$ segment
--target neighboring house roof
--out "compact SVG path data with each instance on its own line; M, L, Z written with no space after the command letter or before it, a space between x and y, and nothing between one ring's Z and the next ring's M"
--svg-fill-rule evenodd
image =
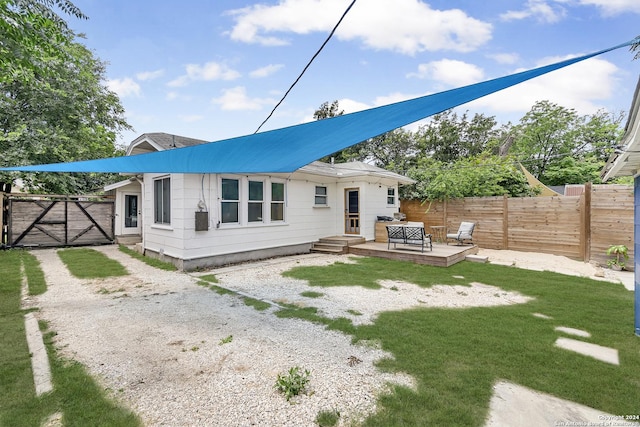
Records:
M208 141L160 132L153 133L146 133L139 136L131 143L127 149L126 155L134 155L177 148L181 148L204 144Z
M636 87L624 133L620 146L611 156L600 174L604 183L611 178L625 176L634 176L638 174L640 170L640 118L639 114L640 106L640 78Z
M137 182L137 177L133 177L128 179L114 183L106 185L104 188L104 191L109 191L124 187L135 182Z
M174 150L166 150L132 156L43 165L17 166L0 169L6 171L10 170L52 172L173 173L290 173L316 160L366 140L433 115L564 67L634 43L634 40L603 50L525 71L433 94L339 116L292 126Z
M585 189L585 185L583 184L568 184L566 185L565 186L564 195L567 196L579 196L584 193Z

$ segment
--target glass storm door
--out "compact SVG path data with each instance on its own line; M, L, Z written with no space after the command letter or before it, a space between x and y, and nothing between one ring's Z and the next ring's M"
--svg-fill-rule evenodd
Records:
M125 198L124 209L125 209L124 216L124 227L129 229L138 229L138 195L125 194ZM130 230L128 231L134 231Z
M360 234L359 201L359 188L350 188L345 190L345 234Z

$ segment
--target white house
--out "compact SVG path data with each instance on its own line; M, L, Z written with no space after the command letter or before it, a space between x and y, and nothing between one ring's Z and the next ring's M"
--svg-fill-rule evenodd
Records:
M309 252L313 243L323 237L339 235L361 236L368 240L375 239L375 224L377 216L391 216L399 210L398 186L414 182L401 175L361 162L334 164L314 162L291 173L233 174L177 174L145 173L106 187L116 198L116 213L115 228L116 236L140 236L145 254L162 257L185 270L277 256ZM128 147L127 155L131 155L205 143L203 141L160 133L148 133L136 138Z
M634 307L634 324L635 334L640 336L640 213L640 79L636 86L628 118L620 145L611 156L600 174L604 182L615 177L630 176L634 177L634 258L634 283L635 298Z

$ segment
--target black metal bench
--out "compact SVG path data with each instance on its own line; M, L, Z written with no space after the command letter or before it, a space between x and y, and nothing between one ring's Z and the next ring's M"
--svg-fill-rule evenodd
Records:
M388 249L390 249L390 244L393 243L396 250L396 243L419 245L421 246L421 252L424 252L425 244L432 252L432 235L425 233L424 227L408 225L400 225L398 226L386 226L388 237Z

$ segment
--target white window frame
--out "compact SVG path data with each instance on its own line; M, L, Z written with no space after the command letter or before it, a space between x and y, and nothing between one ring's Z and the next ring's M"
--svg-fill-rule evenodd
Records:
M387 190L387 206L396 206L397 202L396 193L396 188L394 187L388 187Z
M161 225L171 225L171 178L168 174L164 176L158 177L153 179L154 224ZM158 193L158 183L161 183L161 189ZM162 200L157 200L160 196Z
M328 187L325 185L316 185L315 187L314 204L316 206L328 206ZM318 189L324 189L324 194L318 192ZM324 199L324 202L319 202L319 199Z
M247 181L247 223L251 224L264 223L265 221L265 180L251 179L250 177ZM262 199L251 199L251 183L260 183L262 187ZM250 216L251 212L250 206L253 204L259 204L261 209L261 214L258 220L251 220Z
M287 220L286 211L287 187L286 182L277 180L271 180L269 183L269 219L271 223L283 223ZM274 200L273 195L273 184L283 185L283 189L282 200ZM282 213L282 219L274 219L272 214L273 212L273 208L275 204L281 205Z
M286 223L287 189L286 180L274 179L270 177L253 176L221 175L218 179L218 199L219 225L224 228L245 227L253 227L266 226L270 224L277 225ZM237 181L238 185L238 200L226 199L223 198L222 184L224 180L230 180ZM223 203L237 203L238 211L238 222L223 222ZM250 200L250 182L261 182L263 186L262 200ZM250 210L249 208L251 203L262 203L262 220L250 221ZM273 200L273 184L283 185L283 200ZM271 209L273 205L282 205L279 209L282 213L282 219L274 219Z
M240 177L221 177L220 182L220 201L219 205L220 209L220 223L223 224L238 225L241 223L243 202L242 201L242 182ZM238 199L224 199L223 186L223 182L226 180L237 181ZM223 205L227 203L235 203L237 207L237 221L229 221L225 222L223 214Z

